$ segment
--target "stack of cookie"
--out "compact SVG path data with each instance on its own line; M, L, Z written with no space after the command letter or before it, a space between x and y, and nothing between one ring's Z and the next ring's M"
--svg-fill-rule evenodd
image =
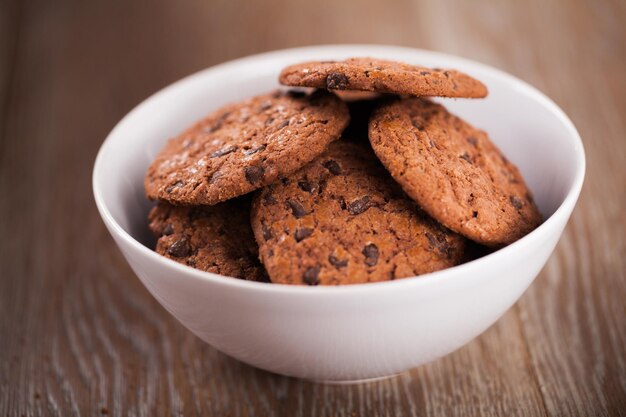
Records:
M520 238L541 224L541 216L517 168L505 158L484 132L475 128L425 97L432 96L468 98L484 98L488 91L482 83L458 71L433 69L368 58L354 58L339 62L309 62L285 68L280 75L281 84L310 89L267 93L217 110L166 144L148 169L144 186L149 199L160 201L149 214L150 227L157 238L156 252L177 261L208 272L251 280L286 284L335 285L393 280L436 271L471 259L477 247L499 248Z

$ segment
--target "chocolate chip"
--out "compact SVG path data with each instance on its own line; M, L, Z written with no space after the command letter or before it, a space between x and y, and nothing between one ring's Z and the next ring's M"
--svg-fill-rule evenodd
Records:
M286 120L282 122L281 123L278 127L279 130L289 125L290 121L288 120Z
M347 206L348 211L353 215L357 215L363 213L371 207L370 200L370 196L365 196L352 202Z
M307 180L308 179L303 179L298 182L298 187L302 190L306 192L311 193L315 188L316 187Z
M428 71L420 71L420 75L427 76L425 75L429 75L432 73Z
M281 183L286 186L290 184L290 182L289 178L283 177L281 178L280 179Z
M302 277L303 282L308 285L317 285L319 284L318 277L320 271L320 267L321 266L317 265L316 266L307 268Z
M176 257L184 257L189 255L191 251L188 240L185 236L172 244L167 251L169 255Z
M327 89L334 89L343 90L347 89L349 83L348 79L345 74L333 72L327 75L326 81Z
M223 176L223 173L220 171L215 171L211 176L208 181L209 184L212 184L217 180Z
M168 236L174 233L174 230L172 225L170 224L166 224L163 229L161 234L164 236Z
M476 147L477 145L477 139L474 137L471 136L466 138L467 142L471 144L472 146Z
M214 158L223 156L233 152L237 150L237 146L231 145L214 152L210 155L210 158Z
M341 172L341 168L337 162L333 160L327 160L322 164L328 171L334 175L340 175L342 171Z
M260 166L250 166L244 168L244 171L246 179L250 184L254 184L257 183L263 178L264 174L264 168Z
M230 114L232 112L226 112L219 116L219 117L217 121L213 125L208 127L203 130L204 133L210 133L215 131L221 128L225 120Z
M419 131L424 131L424 129L423 125L415 120L411 120L412 125Z
M177 181L173 184L166 188L166 192L169 193L170 193L175 189L180 187L184 184L181 180Z
M322 178L319 183L317 188L317 192L318 194L322 194L327 184L327 182L326 180Z
M439 253L447 257L447 258L451 258L451 248L447 241L443 235L438 235L436 236L428 232L425 234L429 242L430 246L435 248Z
M523 207L523 203L520 199L513 195L510 195L509 200L515 209L519 210Z
M287 200L287 205L291 208L292 212L292 213L296 218L300 218L306 215L307 214L305 210L302 205L298 202L293 200Z
M348 265L348 260L346 259L340 259L332 255L329 255L328 259L329 263L339 269Z
M467 203L469 204L473 204L473 203L475 199L475 197L473 193L470 193L468 197L467 198Z
M375 266L377 263L379 255L379 251L377 246L375 244L371 243L367 245L366 245L363 250L362 252L365 257L365 264L369 266Z
M268 228L264 225L262 225L262 232L264 240L267 241L272 238L272 234L271 229Z
M247 150L243 152L246 155L251 155L264 150L266 149L266 145L259 146L259 147Z
M275 204L278 202L270 192L266 192L263 196L263 199L266 204Z
M473 211L472 213L472 217L475 218L477 218L479 213L477 212L479 211Z
M299 228L297 229L296 229L294 237L295 237L296 242L299 242L305 239L310 236L313 232L313 230L308 228Z
M262 103L260 107L260 111L264 111L272 107L272 103L269 101L265 101L267 102Z
M472 164L472 160L470 156L470 155L466 152L459 157L462 159L466 161L470 164Z

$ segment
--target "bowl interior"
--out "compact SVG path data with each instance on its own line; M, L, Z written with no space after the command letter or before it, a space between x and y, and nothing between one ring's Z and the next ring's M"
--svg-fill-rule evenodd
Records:
M94 190L101 207L122 229L144 245L150 246L152 241L147 226L146 215L152 204L144 197L143 178L148 166L167 139L177 134L198 119L222 105L268 91L278 86L277 77L281 68L294 62L322 59L340 59L352 56L371 56L398 60L419 65L459 69L483 81L489 88L489 97L483 100L441 99L449 110L487 132L508 158L520 168L545 218L551 216L563 202L574 186L583 169L581 145L570 122L554 104L533 88L514 78L484 65L463 59L431 52L403 48L359 45L304 48L267 53L234 61L205 70L184 79L155 94L132 111L116 126L103 145L94 169Z

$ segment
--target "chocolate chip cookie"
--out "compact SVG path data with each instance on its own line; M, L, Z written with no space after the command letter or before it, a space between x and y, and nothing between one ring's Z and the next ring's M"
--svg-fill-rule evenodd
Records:
M459 71L421 67L393 61L370 58L352 58L342 61L319 61L303 63L290 66L282 70L278 79L283 85L322 88L330 90L355 90L416 96L433 96L467 98L484 98L488 93L486 86L479 81Z
M227 276L268 283L267 275L258 258L258 248L254 239L249 220L250 206L249 199L240 198L213 206L197 206L193 207L175 206L162 201L149 212L149 227L157 238L156 252L180 263L205 271Z
M251 217L253 230L260 248L260 257L273 283L317 285L337 285L391 280L423 274L456 265L463 255L464 239L434 222L397 186L368 148L342 140L331 144L326 152L299 171L261 190L254 196Z
M181 205L202 204L211 205L248 193L300 168L323 152L329 143L338 138L349 121L348 109L345 104L333 94L321 91L310 94L298 93L275 92L258 96L236 104L228 105L212 113L178 136L168 142L149 167L144 183L147 196L151 199L158 199Z
M448 228L484 245L496 247L514 242L534 229L541 223L542 217L517 167L511 163L489 139L485 132L475 128L461 119L451 114L442 106L425 99L405 98L383 105L373 113L369 123L369 138L375 153L394 178L411 197L430 215Z

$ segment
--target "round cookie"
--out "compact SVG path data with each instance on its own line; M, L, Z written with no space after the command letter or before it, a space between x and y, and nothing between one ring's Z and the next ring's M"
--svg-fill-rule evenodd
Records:
M416 66L393 61L370 58L352 58L342 61L321 61L302 63L287 67L280 72L279 80L283 85L322 88L330 90L355 90L416 96L433 96L467 98L484 98L488 93L486 86L479 81L459 71Z
M384 281L414 276L457 265L463 255L464 239L433 221L403 192L385 171L368 147L339 140L331 145L325 153L296 173L261 190L254 196L251 215L252 227L260 249L260 257L273 283L318 285L334 285Z
M448 112L443 106L424 99L406 98L383 105L373 113L369 123L369 138L375 153L394 178L411 197L431 216L447 227L477 242L494 247L511 243L530 232L542 222L541 215L519 171L488 138L487 134Z
M205 271L227 276L268 283L267 275L258 258L258 249L249 222L249 214L250 204L249 199L237 199L213 206L174 206L166 202L161 202L149 212L149 227L157 238L156 252L180 263Z
M322 153L329 143L338 138L349 120L348 108L342 101L332 94L322 91L309 94L276 92L258 96L236 104L228 105L212 113L166 144L150 166L145 177L144 184L148 198L164 200L181 205L205 204L210 205L250 192L298 169Z

